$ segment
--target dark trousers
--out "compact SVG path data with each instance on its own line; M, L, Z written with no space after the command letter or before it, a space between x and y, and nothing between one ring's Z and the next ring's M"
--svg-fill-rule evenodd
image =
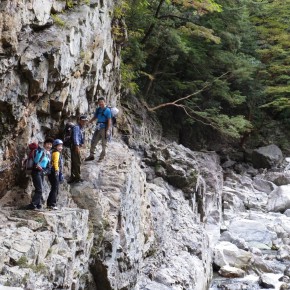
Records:
M80 178L80 172L81 160L80 153L75 151L75 146L72 146L71 149L71 178L75 180L79 180Z
M42 202L43 198L42 196L43 188L44 176L42 172L43 171L37 171L33 170L32 173L32 178L33 184L35 188L35 192L32 198L32 202L31 203L34 207L41 208L42 206Z
M49 175L48 176L49 181L51 185L51 189L47 200L47 207L56 206L57 198L59 190L59 177L55 175L55 173L53 170L52 173Z

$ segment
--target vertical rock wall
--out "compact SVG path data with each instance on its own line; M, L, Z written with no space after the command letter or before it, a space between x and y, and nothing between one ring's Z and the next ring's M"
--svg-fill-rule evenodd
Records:
M43 141L46 136L50 135L56 137L65 120L70 119L74 120L77 115L84 113L91 113L95 108L95 102L98 96L105 96L113 106L116 102L118 97L119 77L119 50L111 32L112 16L114 12L113 1L96 1L26 0L9 0L0 2L0 149L0 196L15 180L16 173L27 144L32 141ZM114 26L119 25L114 20Z
M136 151L130 150L119 142L110 142L108 153L104 162L98 163L94 161L86 162L81 169L85 182L71 186L72 197L79 207L89 209L95 236L91 268L98 289L107 290L115 289L180 290L204 290L208 289L212 274L212 249L219 236L219 231L221 220L221 193L222 187L221 170L216 153L197 153L176 144L152 146L146 150L146 158L141 158L136 155ZM164 171L161 177L159 167L163 167ZM146 163L151 161L151 166L147 167Z

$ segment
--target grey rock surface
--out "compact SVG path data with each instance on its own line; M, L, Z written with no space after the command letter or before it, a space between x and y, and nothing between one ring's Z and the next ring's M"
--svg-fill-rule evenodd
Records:
M119 98L119 84L120 46L115 40L112 31L112 21L111 12L114 8L114 1L91 1L89 6L86 1L70 1L74 4L71 9L67 9L66 1L57 0L47 0L31 1L14 0L12 1L1 1L0 20L0 83L1 87L0 96L0 130L1 134L0 143L0 170L2 181L0 185L0 198L6 189L17 183L27 184L27 180L19 174L22 159L28 144L34 141L43 142L46 136L58 136L62 133L65 121L75 121L79 114L93 114L96 106L96 101L99 96L105 96L109 104L116 105Z
M88 211L86 210L64 208L60 211L48 211L40 212L36 211L14 210L6 208L1 208L0 213L2 220L0 231L0 255L1 259L0 266L0 284L27 289L43 290L52 289L55 287L85 289L85 285L91 280L88 268L88 262L93 242L93 234L89 233L88 216Z
M273 144L266 146L253 150L252 155L252 162L255 168L271 168L281 164L283 160L283 154L281 150L277 145Z
M95 271L107 271L107 281L113 289L120 289L125 286L134 289L146 289L146 287L158 287L156 289L197 289L207 289L212 274L211 270L212 254L210 249L219 236L219 216L213 221L211 215L216 212L220 212L220 204L221 182L217 177L211 176L209 168L216 168L217 173L220 169L215 154L202 155L190 151L182 146L174 144L161 147L171 152L172 158L167 158L168 165L175 162L174 157L179 159L178 165L181 169L183 165L196 171L197 177L202 178L203 171L208 172L208 180L205 176L201 193L206 201L199 204L194 200L188 200L187 195L181 190L172 186L164 179L157 176L151 181L147 183L145 174L141 169L142 160L125 146L117 142L110 142L107 158L100 164L95 161L86 162L82 167L83 177L86 181L71 187L71 195L80 208L88 208L90 212L90 220L94 223L95 242L94 246L97 251L103 250L101 262L97 256L93 264L96 265ZM198 210L204 212L202 221ZM105 287L101 282L96 286Z

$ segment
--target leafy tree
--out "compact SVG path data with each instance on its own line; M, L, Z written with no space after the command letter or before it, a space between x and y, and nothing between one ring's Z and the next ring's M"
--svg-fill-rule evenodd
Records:
M205 124L229 136L238 137L251 128L250 122L244 115L250 111L256 103L254 96L258 86L254 76L259 64L253 53L253 35L248 32L253 30L249 20L248 1L229 0L216 2L210 1L170 1L160 0L151 2L143 1L130 1L129 8L126 14L126 21L129 28L129 42L123 53L123 60L124 72L133 77L139 90L139 94L146 100L149 109L154 110L160 108L158 104L167 103L168 106L175 106L172 110L181 129L187 122L191 124L198 122ZM176 100L180 100L177 106Z
M265 86L265 94L266 96L265 103L262 107L271 109L267 111L276 114L282 112L289 115L290 113L290 78L289 74L290 66L290 53L289 49L290 41L289 27L290 7L290 0L280 0L272 1L268 1L260 1L256 2L252 9L252 21L255 23L258 34L259 46L257 51L263 65L259 73L260 78L262 79Z

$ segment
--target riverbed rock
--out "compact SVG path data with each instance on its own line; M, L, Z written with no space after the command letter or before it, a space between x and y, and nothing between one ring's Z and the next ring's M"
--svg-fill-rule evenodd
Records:
M249 250L249 246L248 245L243 238L235 237L228 231L226 231L221 234L220 241L226 241L231 243L237 246L239 249L246 250L246 251Z
M289 290L290 288L290 284L288 283L289 284L284 283L282 284L281 285L279 289L280 290Z
M270 211L279 212L283 212L289 208L290 206L290 185L285 185L277 187L270 195L269 194L267 205L267 210Z
M264 179L263 179L260 177L255 177L253 180L253 185L255 189L261 192L266 192L264 193L270 194L276 187L274 183L268 180Z
M237 237L245 239L245 241L250 245L248 246L253 246L259 248L271 248L273 241L277 236L275 232L272 232L268 230L266 226L262 223L258 221L245 219L237 219L232 221L229 225L228 229L230 233Z
M249 252L240 249L235 245L229 242L224 241L217 244L214 250L214 262L217 266L222 267L226 265L227 265L234 267L242 269L241 268L245 267L249 264L251 257L252 259L252 254Z
M284 275L288 276L290 279L290 266L287 266L285 270L284 271Z
M226 265L222 267L221 267L218 273L223 277L230 278L235 278L244 277L245 275L245 271L242 270L242 269Z
M264 274L260 276L259 283L260 286L266 289L274 289L275 287L276 282L275 281L273 277L269 275L265 274Z
M267 146L266 146L253 150L252 155L252 162L255 168L271 168L273 167L281 164L283 160L283 154L281 150L277 145L272 144Z

